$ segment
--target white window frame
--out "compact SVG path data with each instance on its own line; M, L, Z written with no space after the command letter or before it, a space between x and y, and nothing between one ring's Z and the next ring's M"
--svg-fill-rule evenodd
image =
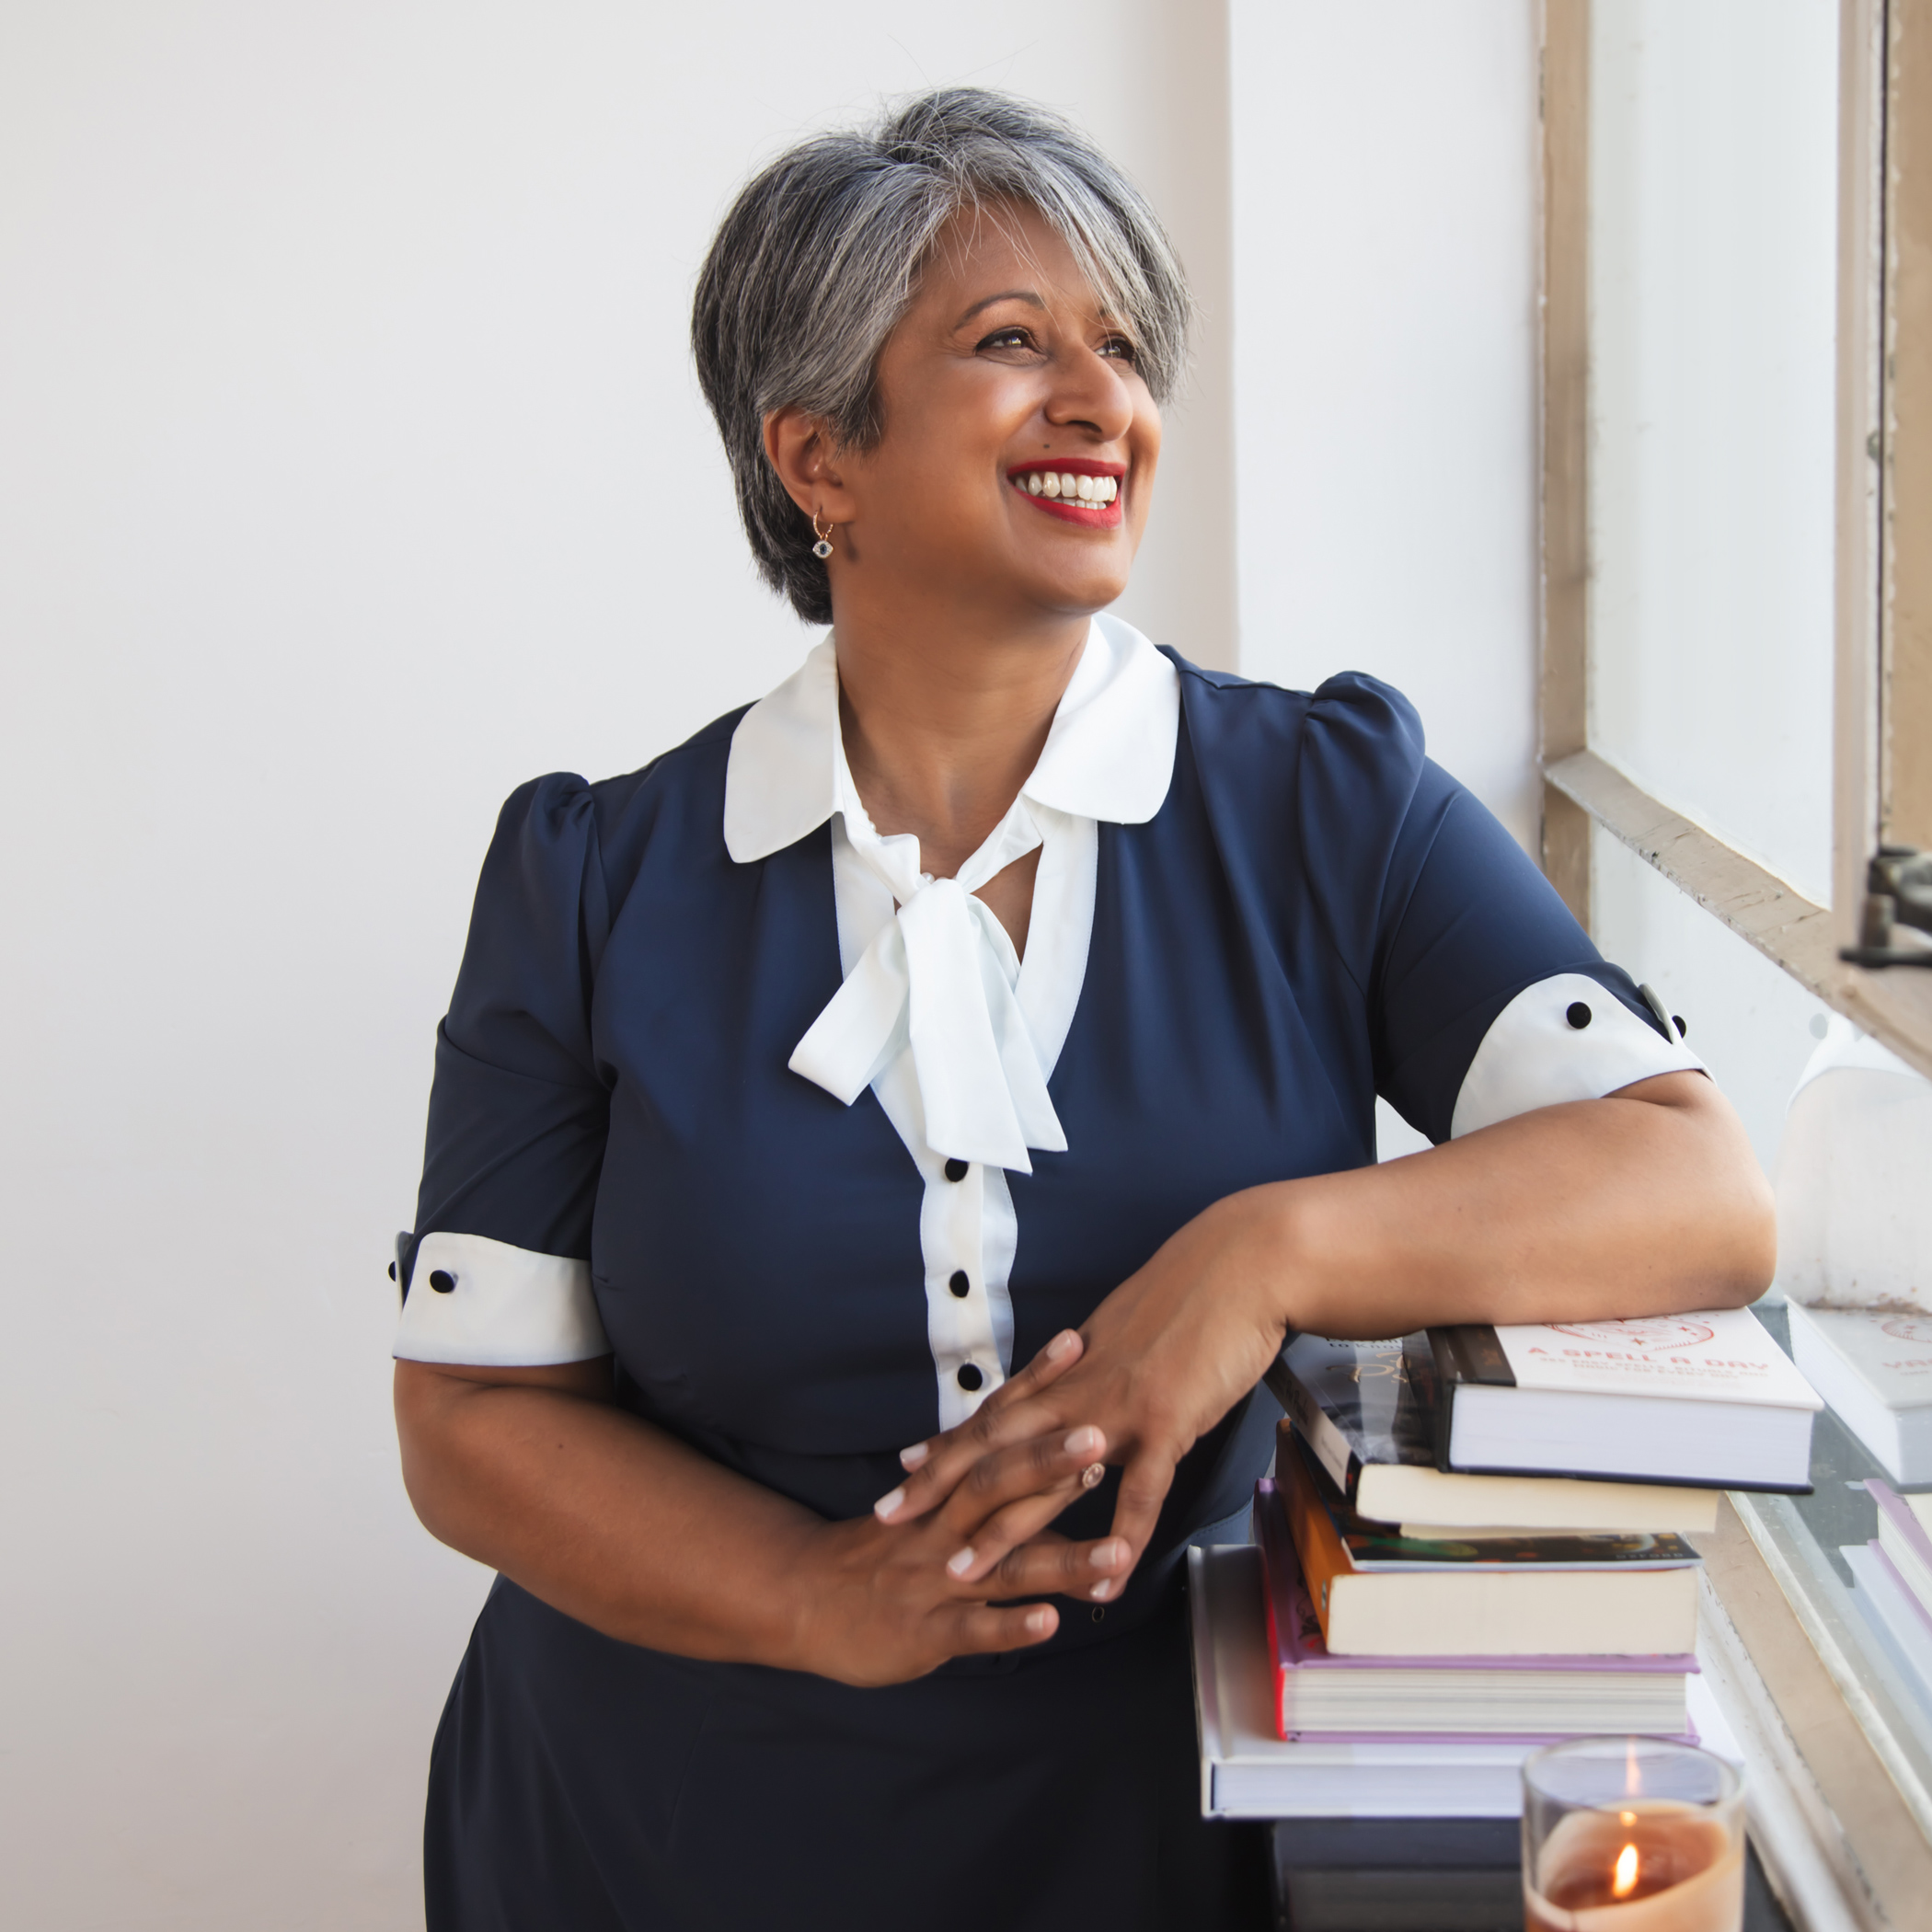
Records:
M1651 797L1593 748L1589 737L1589 0L1540 0L1542 176L1540 756L1543 868L1587 929L1590 924L1592 826L1599 824L1832 1007L1932 1075L1932 970L1848 965L1839 951L1857 943L1869 861L1881 839L1932 848L1932 272L1918 266L1932 259L1932 0L1839 0L1840 72L1833 765L1833 906L1820 906L1710 832ZM1775 1889L1801 1928L1876 1931L1921 1922L1932 1892L1932 1796L1898 1747L1800 1576L1772 1516L1742 1494L1726 1500L1718 1535L1708 1541L1700 1653L1746 1755L1753 1836Z

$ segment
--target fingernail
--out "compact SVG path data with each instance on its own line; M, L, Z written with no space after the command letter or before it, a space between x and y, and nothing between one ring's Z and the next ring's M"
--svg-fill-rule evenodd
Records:
M1104 1444L1100 1431L1089 1425L1075 1430L1065 1438L1063 1446L1064 1453L1070 1455L1087 1456L1095 1455Z
M1078 1346L1079 1338L1075 1332L1068 1330L1056 1335L1047 1346L1045 1352L1048 1361L1057 1362L1063 1360L1068 1353Z
M1106 1599L1112 1592L1114 1585L1110 1581L1101 1581L1091 1587L1089 1593L1091 1598L1098 1601Z
M1083 1489L1090 1489L1098 1485L1105 1477L1105 1464L1097 1462L1088 1466L1082 1473L1080 1480Z
M955 1577L962 1577L972 1566L974 1559L974 1550L970 1546L961 1549L947 1561L946 1570Z
M1047 1634L1052 1627L1053 1614L1051 1610L1043 1607L1029 1612L1024 1626L1030 1635L1040 1636Z
M874 1504L875 1514L881 1520L889 1520L903 1504L905 1499L905 1490L902 1485L881 1498Z
M1110 1570L1117 1567L1126 1559L1127 1548L1123 1541L1116 1538L1096 1547L1092 1554L1092 1562L1097 1569Z
M899 1458L903 1466L909 1472L917 1468L930 1456L930 1443L921 1443L901 1451Z

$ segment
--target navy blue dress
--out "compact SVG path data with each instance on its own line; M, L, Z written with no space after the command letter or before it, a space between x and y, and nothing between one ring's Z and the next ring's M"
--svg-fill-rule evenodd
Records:
M860 1515L901 1477L896 1453L937 1427L919 1232L922 1178L869 1091L847 1109L786 1063L842 981L828 828L746 866L726 855L721 818L733 713L636 774L594 785L556 775L523 787L507 803L481 876L466 955L439 1042L417 1230L472 1233L546 1254L587 1258L624 1404L727 1466L834 1519ZM1116 1604L1064 1606L1061 1631L1037 1650L954 1662L914 1685L862 1690L782 1670L689 1661L608 1639L499 1579L480 1616L435 1740L425 1841L430 1932L753 1927L1154 1927L1246 1923L1254 1872L1238 1829L1200 1820L1179 1558L1193 1534L1242 1510L1269 1457L1276 1409L1258 1393L1184 1459L1146 1560ZM1398 694L1360 674L1333 678L1312 696L1202 671L1179 660L1182 712L1172 786L1150 822L1100 827L1093 934L1080 1001L1050 1085L1069 1147L1009 1178L1020 1236L1010 1279L1016 1367L1092 1309L1190 1218L1236 1189L1372 1162L1378 1091L1434 1141L1446 1140L1462 1077L1491 1021L1523 987L1559 972L1585 972L1654 1026L1629 979L1604 963L1549 886L1487 811L1425 756L1419 720ZM1113 1478L1061 1519L1069 1535L1105 1534Z

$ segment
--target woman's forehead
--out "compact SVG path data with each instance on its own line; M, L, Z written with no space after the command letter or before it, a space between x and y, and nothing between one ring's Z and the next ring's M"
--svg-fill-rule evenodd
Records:
M988 202L960 210L941 229L922 266L914 305L949 325L969 319L968 311L1005 294L1034 299L1048 308L1096 313L1104 307L1075 252L1054 226L1029 204Z

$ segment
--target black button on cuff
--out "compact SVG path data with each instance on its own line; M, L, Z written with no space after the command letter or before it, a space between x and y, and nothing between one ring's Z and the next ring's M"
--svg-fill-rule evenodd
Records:
M964 1179L969 1168L969 1163L958 1157L951 1157L945 1162L943 1170L945 1177L949 1181L957 1183Z
M970 1279L964 1270L953 1271L949 1279L949 1285L950 1292L955 1297L963 1298L969 1294L971 1287Z
M1570 1005L1566 1013L1567 1023L1574 1029L1581 1030L1591 1024L1593 1017L1592 1008L1581 1000Z
M396 1262L392 1261L388 1264L387 1271L388 1278L393 1282L397 1279L397 1271Z
M1680 1039L1687 1038L1687 1028L1682 1017L1673 1015L1672 1019Z
M969 1392L977 1391L983 1385L984 1378L980 1369L972 1363L967 1363L957 1370L956 1380L960 1387Z
M429 1278L430 1287L438 1294L448 1294L453 1292L457 1285L455 1277L450 1272L444 1270L436 1270L431 1272Z

